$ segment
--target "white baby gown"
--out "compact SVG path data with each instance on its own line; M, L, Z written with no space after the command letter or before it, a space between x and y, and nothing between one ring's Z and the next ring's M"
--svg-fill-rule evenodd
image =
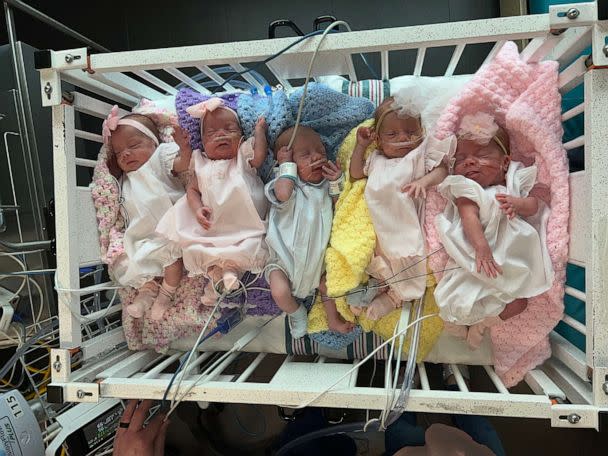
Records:
M511 162L506 175L506 187L501 185L484 188L474 181L459 175L448 176L438 187L438 191L448 199L448 204L443 214L437 215L436 224L441 240L450 258L446 267L446 272L438 283L434 294L443 320L460 325L473 325L488 317L498 316L507 304L517 299L536 296L550 289L553 279L553 269L546 245L546 224L550 210L542 201L537 215L525 219L518 216L511 219L500 209L500 205L495 196L500 193L521 197L526 197L535 184L537 171L535 166L525 167L520 162ZM495 260L504 272L496 278L488 277L484 272L478 273L476 269L475 251L465 237L456 201L460 197L468 198L479 206L479 217Z
M113 271L114 277L121 285L139 288L145 283L164 274L164 268L181 257L181 251L178 246L154 232L158 222L180 197L184 196L184 189L178 178L172 174L173 163L179 152L179 145L173 143L161 143L147 162L138 169L124 174L121 178L121 209L126 225L123 243L127 261L118 263Z
M266 195L271 204L268 232L266 239L270 252L269 266L266 275L267 281L271 269L281 269L287 276L291 283L293 297L305 298L313 293L319 285L320 279L324 269L325 252L328 244L331 231L333 216L332 200L328 193L328 184L325 180L318 184L307 183L298 179L288 201L280 202L274 194L274 185L278 179L274 179L265 186Z
M420 298L424 293L426 285L426 274L425 247L422 215L424 211L424 200L420 198L412 198L401 190L403 186L423 177L427 173L439 165L449 151L449 142L437 142L431 147L427 147L428 142L424 141L421 145L403 157L397 158L389 158L376 150L367 158L364 173L368 176L364 194L377 239L375 254L366 272L376 279L388 281L394 298L404 301Z
M256 169L249 164L254 155L253 137L240 145L236 158L225 160L211 160L198 150L193 152L194 166L202 203L211 209L211 228L207 231L198 222L188 203L186 195L180 199L158 224L157 231L164 236L177 243L182 249L184 266L191 277L203 274L209 276L211 267L235 269L240 273L247 271L257 273L262 271L269 255L264 240L266 229L265 220L268 204L264 195L264 187Z

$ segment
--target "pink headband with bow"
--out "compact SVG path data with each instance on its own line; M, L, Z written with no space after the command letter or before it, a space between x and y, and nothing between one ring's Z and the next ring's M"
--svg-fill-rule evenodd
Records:
M209 113L214 111L219 108L224 109L230 112L235 116L236 120L240 123L238 115L233 109L225 105L223 99L218 97L213 97L205 101L198 103L187 108L186 111L190 116L195 118L199 118L201 123L201 132L202 130L204 116Z
M151 130L141 123L134 119L123 119L118 116L118 106L114 105L107 117L104 121L102 127L102 135L104 144L109 145L112 133L118 126L123 125L130 126L136 129L154 141L155 145L159 146L159 141L158 139Z

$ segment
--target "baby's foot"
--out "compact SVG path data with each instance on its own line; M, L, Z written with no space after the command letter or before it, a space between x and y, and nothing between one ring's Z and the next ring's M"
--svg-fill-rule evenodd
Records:
M155 299L158 292L158 286L154 283L152 284L145 284L138 292L132 303L126 306L127 313L134 318L142 318L146 310L151 306Z
M294 312L288 315L288 320L291 334L294 339L299 339L307 334L307 312L304 306L300 305L298 309Z
M342 316L338 315L332 317L328 317L328 326L329 330L343 334L346 334L350 332L354 329L354 324L345 320Z
M366 313L367 317L371 320L378 320L384 316L388 314L395 309L395 304L392 300L387 293L382 293L375 298L368 307Z
M201 299L201 303L206 306L215 306L218 297L213 285L212 281L209 280L206 284L204 288L204 293Z
M163 284L159 289L158 296L157 296L151 309L151 318L154 320L160 320L164 314L172 305L176 287L167 287Z
M226 291L232 291L238 288L239 284L239 280L238 276L235 271L230 270L226 270L223 274L223 286Z
M363 311L363 308L358 306L349 306L350 309L353 314L353 315L357 316L357 317L361 315Z

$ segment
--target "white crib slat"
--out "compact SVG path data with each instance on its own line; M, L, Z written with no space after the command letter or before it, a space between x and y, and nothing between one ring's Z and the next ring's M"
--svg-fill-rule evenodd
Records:
M590 230L590 193L587 181L587 175L585 171L579 171L569 175L570 193L570 204L569 227L570 240L569 241L569 261L579 265L585 265L588 260L588 254L591 243ZM588 301L590 296L586 296Z
M136 96L126 93L111 87L103 82L96 80L80 70L72 70L60 73L62 80L96 94L122 104L129 106L135 106L139 100Z
M569 120L578 115L584 112L585 106L584 102L583 102L562 114L562 122Z
M584 146L585 141L585 137L586 136L582 135L568 142L563 144L564 148L567 150L571 150L580 147Z
M591 45L591 27L576 27L574 28L570 28L563 33L562 39L555 47L545 58L548 60L556 60L560 62L560 67L570 63L575 58L581 54L585 49Z
M543 37L538 37L533 39L521 53L522 58L525 62L532 63L538 62L548 54L562 38L562 35L555 36L555 35L550 34Z
M563 95L582 83L584 76L587 71L586 62L588 56L581 56L560 73L558 81L559 90Z
M117 327L94 338L83 342L81 346L83 357L86 360L94 358L100 354L125 342L125 334L122 327Z
M77 225L77 234L76 239L78 243L78 249L79 255L78 257L79 265L95 262L99 263L100 259L100 247L98 229L96 219L96 213L90 189L87 187L78 187L76 192L77 208L74 214L77 219L77 223L73 220L71 222ZM61 285L67 288L69 285L62 282ZM79 284L75 287L71 286L70 288L78 288ZM76 159L77 162L83 160L85 159Z
M550 339L552 350L552 355L563 363L583 381L588 381L587 366L585 354L562 336L553 330L550 334Z
M491 62L498 52L500 51L507 41L508 40L501 40L496 42L491 50L482 64L482 66L487 64Z
M426 48L422 47L418 49L413 76L420 76L422 72L423 65L426 52Z
M103 143L103 139L101 135L81 130L76 129L75 132L75 137L99 143Z
M541 370L535 369L528 372L525 377L525 381L536 394L544 394L550 398L558 398L562 400L566 400L566 394Z
M381 52L381 76L382 80L389 80L390 76L389 67L389 54L388 50L384 50L382 51Z
M97 162L94 160L85 159L81 158L76 158L75 161L76 165L84 167L93 168L95 167Z
M151 362L159 360L164 356L151 351L143 351L139 352L135 352L126 358L98 373L96 377L99 379L103 379L115 377L127 377L132 375Z
M232 91L237 90L229 83L225 83L225 79L223 78L216 72L207 65L196 65L196 68L215 82L220 85L224 84L223 87L226 91Z
M454 374L455 379L460 391L463 392L467 392L469 391L468 386L467 386L463 376L458 365L456 364L450 364L450 366Z
M179 80L190 86L192 88L202 94L209 95L210 91L205 88L184 73L179 70L175 68L165 68L166 73L167 72Z
M138 98L146 98L151 100L158 99L164 96L164 94L122 73L93 73L91 77L112 87L123 92L134 96Z
M84 94L76 92L71 92L73 99L72 105L76 111L99 118L104 119L106 118L112 108L112 105ZM118 113L121 117L129 113L129 112L119 107Z
M430 390L430 385L424 362L420 363L417 364L420 378L421 386L423 390Z
M164 81L150 73L146 71L141 70L137 70L132 72L137 75L143 79L169 94L174 95L178 93L177 89L173 87Z
M252 86L257 88L263 94L263 87L261 83L248 72L245 73L241 74L241 77L245 79ZM248 70L244 66L239 63L235 63L230 65L236 72L242 72Z
M350 82L357 82L358 79L356 73L353 60L351 55L349 55L346 59L346 63L348 70Z
M145 373L139 378L145 379L150 378L156 378L158 374L162 372L166 368L177 360L182 355L179 353L174 353Z
M566 285L565 290L566 294L567 294L581 301L586 302L586 293L572 287Z
M499 393L506 394L510 394L509 390L508 390L504 384L498 376L492 367L487 365L484 365L483 367Z
M288 92L292 90L293 90L293 88L291 84L287 79L282 76L280 72L275 70L273 66L267 65L267 68L270 70L277 80L282 86L284 90Z
M584 381L570 369L563 364L559 359L552 357L542 365L543 370L548 376L566 395L568 399L574 403L583 404L590 404L593 400L592 390L588 381Z
M258 366L266 357L266 353L259 353L256 357L252 362L236 380L235 383L242 383L247 381L247 380L252 374Z
M577 320L568 315L564 315L561 320L566 324L580 333L584 335L586 335L586 329L585 325L581 323Z
M453 53L445 73L444 76L452 76L458 64L464 50L466 44L458 44L455 49Z

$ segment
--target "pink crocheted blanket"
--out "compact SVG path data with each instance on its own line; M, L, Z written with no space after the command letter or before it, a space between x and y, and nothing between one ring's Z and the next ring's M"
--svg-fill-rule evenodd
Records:
M548 335L562 318L565 272L568 252L569 186L567 157L561 141L562 133L560 95L558 91L558 62L527 63L522 60L514 43L507 42L491 63L481 68L458 96L451 100L438 120L434 134L440 140L454 133L464 115L481 111L492 114L500 125L508 131L513 159L530 166L535 162L538 168L538 180L551 188L551 213L547 228L547 242L555 274L553 286L549 291L529 300L524 312L490 328L496 371L506 386L513 386L523 379L527 372L545 361L551 353ZM425 223L430 252L442 247L434 222L436 217L445 208L445 200L434 190L427 199ZM430 256L430 265L439 278L448 256L442 251Z

